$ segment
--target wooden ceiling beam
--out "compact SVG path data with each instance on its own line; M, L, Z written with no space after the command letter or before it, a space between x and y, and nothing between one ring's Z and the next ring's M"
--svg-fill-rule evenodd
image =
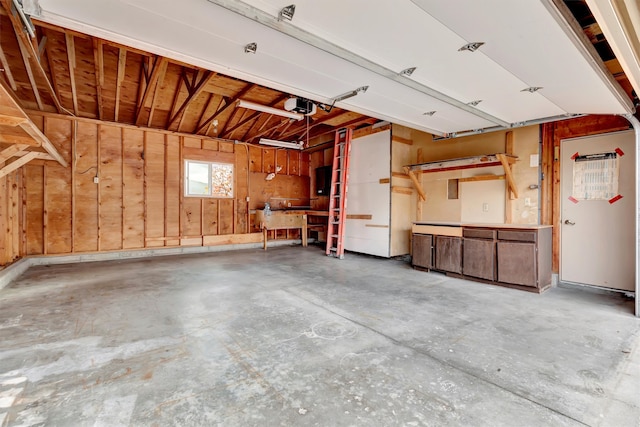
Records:
M155 85L153 92L149 114L147 122L147 126L151 127L153 120L153 116L155 112L157 100L159 96L165 77L168 66L168 62L165 61L159 69Z
M152 69L151 73L142 97L139 102L138 109L136 115L136 125L141 125L142 121L143 115L142 113L149 97L153 91L155 91L157 85L161 75L164 76L168 65L167 59L163 57L156 57Z
M256 86L255 84L248 84L239 92L232 98L229 99L225 107L217 111L211 116L196 130L196 134L205 128L217 117L225 111L232 106L234 106L236 101L240 99Z
M44 111L44 107L40 95L39 90L36 83L35 78L30 62L31 55L28 52L24 45L23 41L19 37L17 39L22 58L29 81L31 85L32 91L39 109Z
M35 140L37 146L44 148L50 156L64 167L68 167L68 164L48 138L43 134L22 109L16 100L5 86L3 82L0 86L0 112L6 117L14 116L14 125L19 127L28 135Z
M104 77L104 56L103 43L101 39L94 38L92 41L94 54L94 62L96 86L97 100L97 115L99 120L103 120L104 114L104 106L103 89L105 80Z
M37 159L46 160L54 160L48 153L31 151L26 153L14 161L5 165L5 166L0 169L0 178L2 178L26 164L33 160Z
M189 95L182 104L178 110L169 120L166 128L170 129L171 127L179 117L183 117L187 109L193 102L204 90L209 82L217 73L206 70L202 70L202 72L198 71L194 77L190 88L188 87L189 91ZM198 75L202 76L198 79Z
M61 113L66 111L62 105L55 91L52 86L44 69L38 59L38 46L35 38L30 38L23 29L23 25L21 19L16 14L12 8L12 0L0 0L0 4L4 7L11 22L16 37L29 79L34 89L34 93L36 97L36 101L40 110L44 110L36 84L34 72L45 82L47 90L50 94L56 107L57 111ZM33 62L34 67L31 66L31 62Z
M8 62L1 45L0 46L0 62L2 66L5 78L13 91L17 91L17 86L11 70Z
M4 163L12 157L16 156L16 155L24 150L30 146L26 144L17 144L6 148L1 151L0 152L0 163Z
M116 89L115 100L114 121L118 121L119 114L120 100L121 87L125 76L126 66L126 62L127 50L124 48L120 48L119 51L117 69L117 76Z
M74 36L70 34L65 34L65 40L67 55L67 59L69 71L71 92L72 94L73 110L75 115L78 116L78 101L76 85L75 76L76 63L75 46Z

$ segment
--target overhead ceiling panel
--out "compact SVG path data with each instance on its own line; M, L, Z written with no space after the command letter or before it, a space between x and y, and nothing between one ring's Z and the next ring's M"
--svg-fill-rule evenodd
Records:
M567 34L568 28L559 25L561 14L551 0L519 2L507 0L489 0L478 2L463 0L453 0L445 2L437 0L412 0L415 4L466 40L486 42L479 52L501 66L529 86L544 87L539 93L551 102L569 113L597 113L622 114L630 111L631 104L612 77L598 68L605 69L596 59L587 56L588 43L577 47L581 31L572 36Z
M507 0L470 1L403 0L297 1L293 22L278 22L276 18L284 3L274 0L183 0L179 2L148 0L92 0L40 0L41 20L81 31L320 102L330 103L332 98L361 86L369 86L369 90L338 104L342 108L434 133L446 133L491 127L570 113L626 113L632 108L615 90L579 48L552 10L541 2L514 2ZM486 42L477 52L457 51L467 41ZM411 77L398 76L401 69L414 66L418 68ZM257 54L244 54L244 46L257 41ZM543 86L537 93L521 92L529 86ZM475 109L465 104L476 100L483 100ZM427 111L437 111L433 116L424 116Z

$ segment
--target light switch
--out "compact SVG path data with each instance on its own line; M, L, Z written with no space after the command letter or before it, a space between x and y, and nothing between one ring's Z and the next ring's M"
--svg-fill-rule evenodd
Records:
M537 154L531 154L530 157L530 167L538 167L539 165L539 155Z
M485 202L482 207L483 211L484 212L488 212L489 210L489 204Z

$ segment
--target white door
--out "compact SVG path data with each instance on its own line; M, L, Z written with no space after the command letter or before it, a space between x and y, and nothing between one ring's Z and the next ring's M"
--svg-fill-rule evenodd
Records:
M563 140L561 144L561 230L560 281L631 291L635 289L635 220L634 213L636 189L634 184L635 170L635 150L634 135L632 131ZM616 196L611 193L612 187L604 182L606 173L615 171L611 162L603 169L599 167L606 161L598 162L597 158L584 156L615 152L618 164L618 186ZM582 183L574 185L574 177L584 176ZM590 200L595 194L598 200Z

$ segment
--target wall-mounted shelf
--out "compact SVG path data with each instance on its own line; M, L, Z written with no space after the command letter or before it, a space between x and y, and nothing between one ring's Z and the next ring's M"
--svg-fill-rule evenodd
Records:
M415 176L417 172L426 173L450 171L475 168L502 166L505 172L504 176L507 182L509 190L513 198L518 198L517 186L514 179L512 171L512 166L518 160L517 156L504 153L495 153L497 154L484 155L436 161L410 165L404 168L419 193L422 200L427 200L419 179Z

